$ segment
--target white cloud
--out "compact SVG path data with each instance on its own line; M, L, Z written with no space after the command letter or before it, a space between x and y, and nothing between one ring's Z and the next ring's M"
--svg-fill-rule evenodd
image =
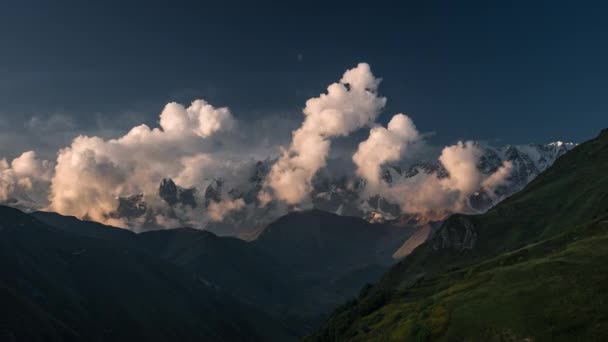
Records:
M362 63L343 74L339 82L329 85L326 92L308 100L303 110L304 118L302 123L268 116L249 125L238 124L228 108L217 108L203 100L195 100L187 107L177 103L168 103L159 115L159 127L135 126L128 133L113 139L96 136L78 136L58 152L56 165L38 159L34 152L26 152L11 162L0 160L0 201L19 194L38 199L50 209L65 214L136 229L148 219L166 227L188 226L203 227L210 221L222 221L229 213L240 210L249 218L250 210L258 210L265 215L275 217L288 209L311 207L312 178L327 165L334 138L347 136L361 128L371 126L368 138L359 144L355 153L351 144L343 149L356 165L356 174L366 180L366 191L360 199L372 194L379 194L400 206L403 212L428 214L440 217L446 213L469 210L469 197L482 189L494 197L494 190L506 182L512 168L511 163L506 163L491 175L484 175L476 168L482 152L474 142L462 142L443 148L439 161L450 175L439 179L436 174L420 173L413 177L396 179L390 184L383 182L380 176L383 164L414 158L416 152L426 147L423 134L418 131L411 118L403 114L396 114L385 128L374 123L386 103L386 98L377 95L380 79L373 75L368 64ZM168 208L158 193L160 181L168 176L182 187L196 187L199 191L193 195L199 204L208 202L208 207L183 206ZM151 215L145 218L125 219L112 215L119 205L119 197L143 193ZM252 185L249 178L253 161L275 157L276 145L291 139L290 146L284 148L260 187L259 183ZM205 202L204 189L216 177L221 177L234 191L229 198L247 193L247 204L241 198ZM70 128L73 123L61 115L44 119L33 117L26 127L33 131L52 131L54 127ZM352 168L348 161L348 170L340 173L351 176ZM255 207L255 193L260 209Z
M511 168L509 162L490 175L483 175L477 167L482 151L474 142L468 141L447 146L442 150L439 160L449 175L440 179L436 173L419 173L413 177L405 179L390 185L383 183L377 191L391 201L400 205L402 211L406 213L424 214L432 218L443 218L446 214L456 212L471 212L469 200L472 195L483 189L493 192L496 186L503 184L510 173Z
M215 108L202 100L195 100L189 108L175 103L168 104L160 115L160 127L152 129L145 125L136 126L125 135L116 139L105 140L97 137L80 136L73 140L72 144L58 153L57 164L51 185L50 208L60 213L82 217L88 217L94 220L124 226L126 222L118 222L109 215L117 208L117 197L139 193L145 194L148 205L154 206L161 202L157 195L160 180L165 177L178 178L193 184L198 182L204 176L206 164L213 164L213 159L199 152L204 142L214 134L232 129L236 122L227 108Z
M332 138L340 136L346 136L355 130L373 123L386 103L386 98L377 96L377 90L380 80L374 77L368 64L362 63L356 67L345 72L339 83L333 83L327 89L327 93L308 100L304 109L305 118L302 126L292 133L292 141L289 148L283 150L280 159L273 165L265 184L275 197L290 204L296 204L302 202L311 191L311 180L318 170L325 166L327 157L329 153Z
M373 127L370 131L368 139L360 143L357 151L352 157L354 162L357 167L356 173L366 180L368 189L372 191L379 186L381 166L388 162L399 160L402 156L409 144L419 139L419 134L414 124L410 118L403 114L396 114L388 124L387 129L381 126Z
M231 129L235 126L235 121L228 108L215 108L203 100L199 99L192 102L191 106L187 108L180 104L174 102L167 104L160 116L160 124L164 132L168 134L175 134L179 135L193 133L201 137L205 138L210 136L217 132Z
M26 197L30 200L36 201L38 205L42 206L46 203L45 199L52 174L52 164L48 161L38 159L34 151L27 151L16 158L9 164L6 159L0 159L0 200L5 201L15 196Z

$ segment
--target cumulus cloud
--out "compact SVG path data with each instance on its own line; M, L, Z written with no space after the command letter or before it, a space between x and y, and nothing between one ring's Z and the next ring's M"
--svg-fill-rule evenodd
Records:
M439 219L450 213L457 212L471 212L472 208L469 202L471 196L481 190L487 190L491 195L497 186L505 183L511 171L511 164L507 162L495 172L489 175L482 174L477 167L482 152L478 145L471 141L467 141L448 146L443 149L438 160L447 172L447 176L441 177L436 173L425 173L421 172L414 176L392 184L381 183L378 192L391 201L400 205L402 212L409 213L424 214L431 218Z
M361 142L356 153L352 157L353 161L357 167L356 173L367 181L368 188L375 188L379 186L381 166L388 162L399 160L405 151L409 143L413 142L419 139L419 134L412 120L407 116L403 114L397 114L391 120L386 128L381 126L373 127L370 131L369 137L366 141Z
M16 158L10 163L5 159L0 159L0 201L5 201L15 196L25 197L29 200L34 201L38 206L42 206L46 203L45 199L52 174L52 164L48 161L39 159L34 151L27 151Z
M192 133L204 138L208 137L220 131L233 129L235 121L228 108L216 108L203 100L199 99L192 102L192 104L187 108L180 104L174 102L167 104L160 116L160 124L165 134L172 135L176 134L179 135Z
M224 220L230 214L240 210L238 217L266 222L297 206L301 209L310 207L314 201L309 195L313 189L313 179L325 177L319 170L327 171L327 179L339 175L347 180L338 185L329 183L323 191L325 196L335 189L353 194L351 199L359 205L374 195L380 195L390 202L399 205L403 213L422 213L440 218L447 213L470 211L469 198L481 190L495 199L495 190L506 183L513 165L506 161L493 175L482 174L477 167L482 151L474 142L461 142L443 149L436 163L445 169L445 174L420 172L410 177L400 177L387 184L381 176L382 167L388 163L414 160L416 153L428 147L411 118L404 114L395 114L386 127L374 123L387 101L377 93L380 80L373 75L368 64L362 63L343 74L339 81L328 86L326 92L305 102L303 122L293 121L268 116L249 125L238 124L228 108L217 108L203 100L195 100L187 107L177 103L168 103L160 113L158 127L140 125L113 139L82 135L70 140L69 145L58 152L55 164L38 159L34 152L27 152L10 162L0 159L0 200L6 200L17 195L38 200L50 210L136 230L143 224L152 222L159 226L170 228L187 225L202 228ZM345 137L364 127L370 127L369 136L356 147L352 138L341 153L354 162L356 175L365 180L365 190L361 193L358 178L354 177L350 161L340 166L348 169L339 172L326 166L331 152L333 158L344 139L334 142L337 137ZM35 116L28 124L28 129L42 131L71 125L61 115L44 120ZM164 178L171 178L174 184L162 198L158 186ZM271 150L276 153L276 145L290 140L290 144L277 156L269 156ZM131 217L116 214L121 205L125 210L139 214ZM125 198L142 199L146 203L125 204ZM262 166L258 170L256 160L265 160ZM260 137L260 131L272 133Z
M153 206L161 202L157 195L159 181L166 177L173 177L192 184L203 178L207 164L212 164L212 158L200 151L205 140L218 133L232 129L235 125L235 121L228 108L216 108L202 100L195 100L188 108L176 103L168 103L160 114L160 127L154 128L142 125L133 128L125 135L116 139L105 140L98 137L80 136L73 140L71 145L59 151L54 175L52 179L50 199L50 209L65 214L88 218L98 221L123 226L128 223L113 218L111 214L118 206L118 197L139 193L145 194L147 204Z
M424 214L430 217L439 218L451 212L465 212L471 209L469 202L471 196L482 189L487 191L489 195L495 197L494 189L505 182L511 171L511 164L507 162L495 172L489 176L481 173L477 166L483 151L473 141L461 142L444 148L437 160L447 172L447 177L441 177L436 173L420 172L412 177L394 180L389 185L381 177L382 166L387 163L398 161L404 158L412 144L424 144L423 137L417 130L411 118L403 114L397 114L391 119L386 128L381 126L372 127L368 138L360 143L352 158L357 168L356 173L366 181L365 188L366 195L380 195L393 203L397 203L403 212L409 213Z
M332 137L346 136L355 130L373 123L386 103L386 98L378 96L377 91L380 80L374 77L368 64L362 63L356 67L346 71L339 82L331 84L327 89L327 93L308 100L303 111L305 117L301 127L292 132L292 142L288 149L284 149L278 161L273 165L266 181L266 187L270 189L275 197L290 204L297 204L304 200L312 189L311 180L318 170L326 165L326 160L330 150Z
M453 189L459 191L462 196L467 196L478 190L481 184L482 179L482 175L476 166L481 156L482 152L471 140L466 142L458 142L457 144L450 146L444 148L439 159L439 160L448 172L449 176L443 180L444 186L448 189Z

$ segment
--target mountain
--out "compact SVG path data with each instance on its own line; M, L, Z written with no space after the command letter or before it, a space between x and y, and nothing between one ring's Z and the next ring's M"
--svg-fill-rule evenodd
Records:
M282 323L299 334L310 333L336 305L356 295L362 286L375 280L395 262L393 255L418 229L397 227L389 224L373 224L359 218L342 216L316 210L300 212L294 212L280 218L266 227L256 240L249 242L231 237L221 237L207 231L185 228L153 231L136 234L128 230L113 227L47 212L34 212L32 216L66 233L108 242L115 246L163 260L197 277L213 288L231 295L240 301L281 319Z
M412 234L411 230L392 226L388 224L371 224L359 218L343 216L318 210L289 213L266 227L257 239L251 243L271 255L284 262L297 267L302 273L327 276L332 274L337 269L347 269L357 267L366 263L377 263L383 265L393 263L392 255L408 236Z
M184 188L178 185L170 178L163 179L159 186L158 195L165 204L165 208L148 208L144 194L136 194L120 198L114 217L124 219L128 222L144 223L145 228L164 228L158 225L158 217L187 226L195 224L219 235L230 235L248 239L252 239L267 225L279 217L294 209L275 201L261 208L257 196L273 161L266 160L253 163L245 182L231 184L218 175L202 188ZM509 145L500 147L478 144L482 152L477 167L482 174L489 175L495 172L506 160L513 165L507 184L495 190L495 196L482 192L477 193L471 197L469 212L483 212L503 198L518 191L554 162L559 157L575 146L571 143L556 142L548 144ZM328 167L317 174L313 181L313 190L311 194L311 208L336 213L340 215L359 217L371 222L399 221L404 222L399 205L379 196L369 196L365 194L365 183L352 172L337 172L331 162ZM437 159L406 165L389 164L382 167L382 180L389 185L402 182L421 173L443 177L447 177L447 172ZM231 213L220 222L215 222L204 217L199 218L201 222L189 222L180 217L180 213L190 211L196 208L207 208L212 202L241 199L246 204L242 209Z
M289 306L298 289L298 285L289 267L284 266L271 256L260 250L250 243L231 237L220 237L210 232L187 228L163 230L142 233L137 235L137 246L146 250L182 268L193 272L215 286L233 295L243 301L270 313L284 312Z
M2 302L0 309L0 336L1 340L30 341L131 341L135 340L164 341L182 340L187 341L211 340L218 341L280 341L293 339L293 335L268 315L236 300L224 292L209 285L200 277L152 255L106 239L93 238L69 233L46 224L31 216L12 208L0 207L0 295Z
M355 295L363 285L374 280L394 263L393 254L415 231L415 229L398 227L387 224L372 224L356 217L348 217L316 210L302 212L293 212L282 217L268 226L252 244L290 269L297 280L299 290L297 304L289 310L309 316L329 311L339 303Z
M359 297L338 309L319 331L307 339L311 341L543 341L603 341L608 339L608 310L603 304L608 298L605 289L608 281L608 130L603 130L597 138L580 145L561 157L550 167L533 180L522 190L481 215L453 215L445 221L429 240L388 271L376 285L364 289Z
M316 209L291 212L267 224L254 221L259 212L242 212L232 215L225 224L250 224L248 230L258 232L250 241L217 235L209 231L186 228L139 233L47 212L26 213L0 206L0 296L4 305L0 313L0 338L23 340L174 340L287 341L312 332L335 306L360 294L360 298L341 308L311 340L387 339L386 331L397 339L414 335L451 338L461 333L447 334L444 311L459 324L469 316L457 316L451 304L428 302L429 295L440 296L435 291L451 289L450 295L460 295L469 275L484 290L489 272L503 272L502 266L536 263L548 253L554 253L563 233L558 224L578 225L586 216L596 219L573 234L583 243L596 223L604 225L606 183L593 183L605 169L605 142L590 149L587 142L566 155L518 194L480 216L454 215L441 224L416 215L387 216L395 206L382 198L359 199L360 180L347 177L332 178L323 172L315 181L316 206L333 206L335 201L344 201L332 213ZM181 187L168 178L159 184L159 196L170 208L162 213L173 219L182 208L200 209L220 200L242 198L253 208L269 163L258 162L247 185L236 189L217 177L203 190ZM522 175L537 173L563 152L550 148L532 158L529 149L487 151L477 167L488 173L506 157L522 172L514 173L522 183L530 180ZM143 193L119 199L116 217L140 217L154 214ZM392 182L420 171L444 176L441 164L425 163L407 168L391 164L384 169L384 182ZM527 332L498 325L497 333L527 336ZM273 203L264 209L269 218L282 210ZM510 253L521 248L531 251L512 260ZM401 315L414 325L394 329L394 324L402 324ZM572 199L562 203L559 194L567 190ZM437 316L442 335L432 329ZM593 287L599 279L581 278ZM517 224L526 228L524 232L512 232ZM362 214L361 208L375 213L373 217ZM563 165L583 150L583 156ZM363 286L378 279L385 274L375 286ZM393 267L395 260L406 256L404 260ZM517 302L511 298L504 298L506 304ZM517 321L510 315L503 322ZM501 278L500 286L510 284ZM510 293L501 287L501 295Z
M114 242L118 242L129 245L132 245L137 237L137 234L129 230L114 227L91 221L81 220L73 216L66 216L51 212L37 211L30 214L31 216L48 225L52 226L56 229L69 233L85 237L99 239Z

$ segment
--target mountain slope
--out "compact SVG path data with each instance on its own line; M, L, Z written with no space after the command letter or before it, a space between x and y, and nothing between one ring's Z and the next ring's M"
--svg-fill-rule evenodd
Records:
M172 263L197 274L213 285L217 286L238 298L268 312L281 312L290 306L291 299L295 297L298 289L296 281L288 268L281 265L272 257L264 253L251 244L239 239L230 237L219 237L212 233L206 231L185 228L142 233L137 236L137 245Z
M52 213L38 212L32 214L44 222L69 233L109 241L118 246L161 259L197 276L211 286L232 295L240 300L275 316L300 333L310 333L336 305L355 296L364 284L375 281L395 262L391 255L414 233L415 229L395 227L385 224L371 224L361 219L313 210L305 212L294 212L270 224L256 240L249 242L229 237L219 237L211 232L185 228L154 231L136 234L129 231Z
M604 130L598 137L577 147L557 160L554 165L530 183L524 190L501 203L481 216L452 215L431 239L390 270L379 283L364 292L358 300L343 306L311 340L321 341L458 340L474 341L501 340L605 340L608 336L608 310L602 304L608 297L604 290L608 283L608 164L608 130Z
M371 224L359 218L343 216L318 210L312 210L304 212L293 212L282 217L266 227L259 237L253 241L254 245L281 260L294 266L302 273L315 273L321 275L331 274L336 269L346 269L360 266L367 263L390 264L392 260L392 255L406 239L413 233L412 229L397 227L386 224Z
M114 227L91 221L81 220L73 216L65 216L52 212L37 211L30 214L30 215L47 224L63 231L85 237L100 239L108 241L119 242L127 244L134 243L137 235L130 230Z
M393 253L414 233L414 229L391 226L387 224L371 224L360 218L342 216L317 210L294 212L282 217L268 226L252 244L267 254L272 256L291 271L297 279L299 292L289 311L306 316L313 316L328 312L341 302L356 295L364 284L374 281L394 262Z
M0 207L0 296L3 304L0 308L0 336L9 339L35 341L98 341L107 340L122 341L143 340L152 341L195 340L230 341L274 340L281 341L292 338L279 324L260 312L239 303L224 293L208 286L202 279L157 258L99 239L83 237L61 231L15 209Z
M63 216L52 212L36 212L31 214L40 220L61 230L78 235L111 241L165 260L200 276L214 286L218 287L243 301L251 303L267 311L281 311L288 303L290 298L294 296L296 289L293 289L295 282L288 269L279 265L276 260L245 241L230 237L219 237L207 231L185 228L151 231L137 234L125 229L112 227L89 221L82 221L74 217Z

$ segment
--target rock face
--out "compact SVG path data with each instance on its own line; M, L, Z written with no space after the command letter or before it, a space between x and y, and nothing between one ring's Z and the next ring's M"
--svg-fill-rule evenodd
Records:
M178 189L176 185L172 179L168 178L164 178L161 182L159 189L159 196L167 203L172 206L178 203L179 200L178 195Z
M119 201L118 206L115 212L112 216L119 218L125 218L129 219L136 218L140 217L146 214L147 210L147 205L145 201L144 194L138 194L126 197L121 197L117 200Z
M220 202L222 199L222 191L224 183L223 179L219 178L213 180L207 187L205 191L204 198L205 207L208 207L211 202Z
M436 233L432 238L432 246L434 250L445 249L451 249L461 251L474 248L477 241L477 232L473 223L468 217L461 215L456 215L449 218Z
M173 206L180 204L193 208L197 207L195 196L196 190L195 188L183 188L176 185L173 180L169 178L166 178L161 181L159 188L159 195L168 205Z

